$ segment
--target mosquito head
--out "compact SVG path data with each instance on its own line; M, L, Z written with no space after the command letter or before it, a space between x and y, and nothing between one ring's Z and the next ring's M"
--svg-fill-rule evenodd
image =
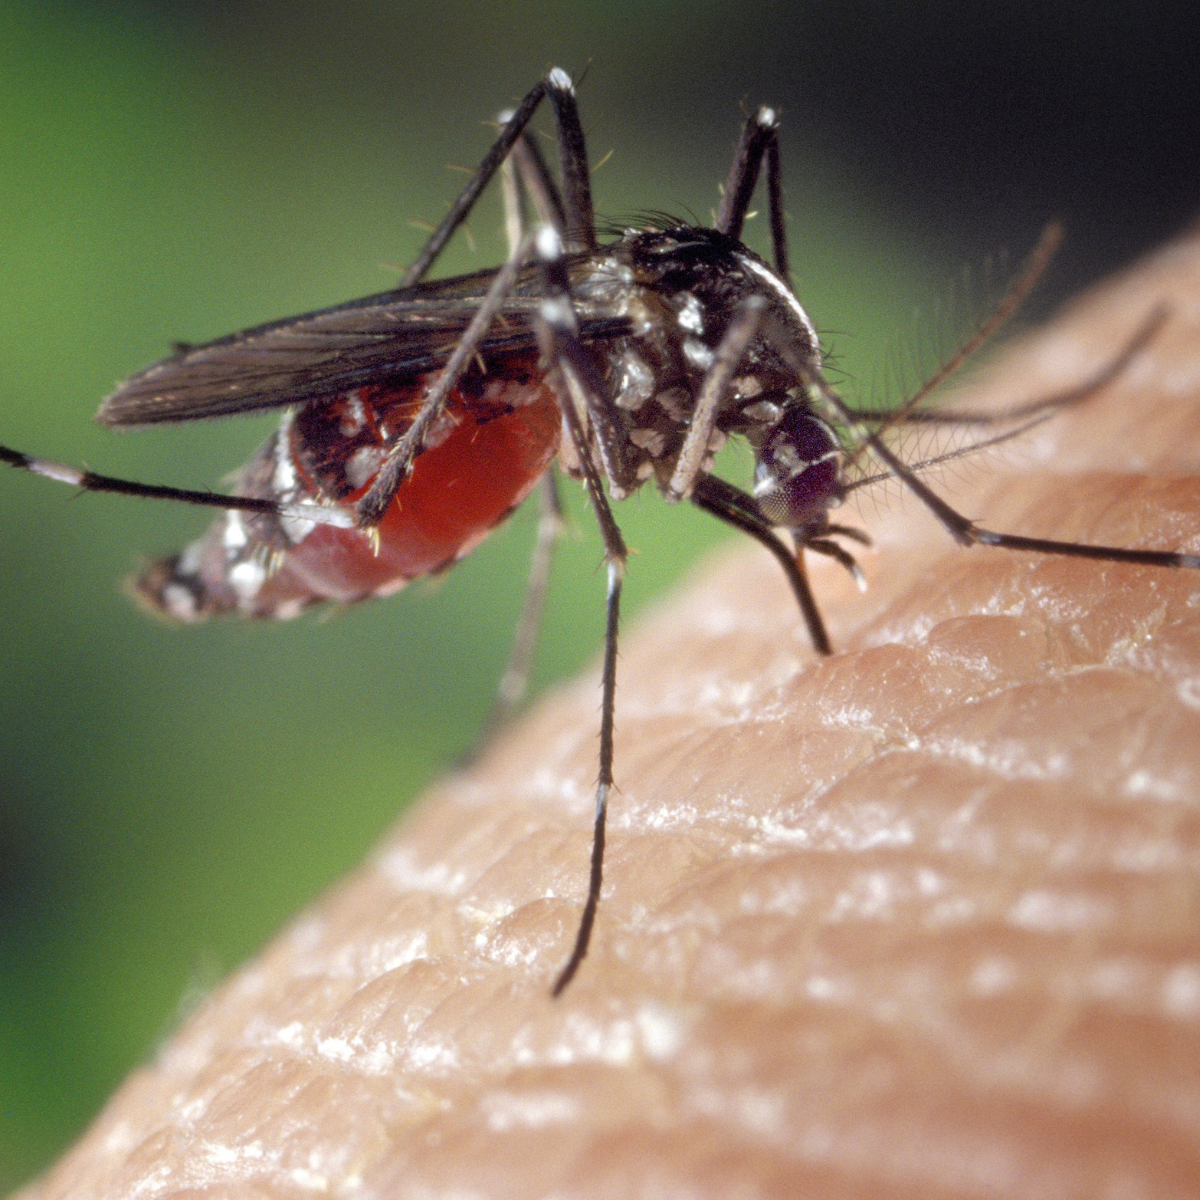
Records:
M844 490L842 477L843 449L834 430L803 405L786 407L775 423L768 427L758 447L753 493L763 514L774 524L795 531L823 529L827 523L827 511L841 502Z

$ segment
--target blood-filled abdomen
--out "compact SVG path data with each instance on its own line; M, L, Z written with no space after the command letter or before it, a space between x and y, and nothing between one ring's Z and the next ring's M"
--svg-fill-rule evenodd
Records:
M175 620L194 621L219 612L286 618L319 601L349 602L392 593L411 580L444 569L471 550L526 497L549 466L558 448L562 420L556 400L533 356L505 359L485 373L471 372L456 386L374 535L296 517L228 511L179 555L153 562L132 582L135 594L149 609ZM333 503L348 510L369 488L386 454L414 419L431 377L421 376L400 385L370 385L311 403L286 416L280 429L238 477L234 493L286 503Z

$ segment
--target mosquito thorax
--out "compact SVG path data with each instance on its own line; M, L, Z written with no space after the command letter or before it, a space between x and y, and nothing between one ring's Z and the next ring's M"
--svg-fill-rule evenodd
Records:
M707 370L713 352L740 304L751 296L762 296L767 305L762 324L763 335L753 344L744 366L786 379L789 386L795 383L795 373L770 346L785 343L810 369L820 369L820 352L814 327L790 288L765 261L736 239L712 229L679 225L660 229L630 230L613 249L618 260L628 264L631 280L658 299L668 323L662 332L679 340L684 355L699 371Z
M639 481L655 476L665 485L685 435L702 385L726 330L745 302L754 296L764 302L759 328L723 398L709 449L713 455L730 434L746 435L756 448L796 392L804 375L820 373L821 355L814 327L788 285L761 258L736 239L716 230L680 225L631 229L609 246L580 284L580 304L629 319L632 333L612 346L605 358L618 409L626 415L628 448Z

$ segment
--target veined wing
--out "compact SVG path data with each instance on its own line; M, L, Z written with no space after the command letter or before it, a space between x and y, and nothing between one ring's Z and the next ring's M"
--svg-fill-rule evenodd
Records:
M416 375L444 366L497 272L489 271L384 292L318 311L261 325L201 345L181 347L175 354L129 377L103 402L96 419L109 426L137 426L223 416L302 403L364 385ZM541 285L535 268L524 269L479 350L482 360L537 348L534 320ZM579 324L586 341L617 337L629 331L624 319L583 313Z

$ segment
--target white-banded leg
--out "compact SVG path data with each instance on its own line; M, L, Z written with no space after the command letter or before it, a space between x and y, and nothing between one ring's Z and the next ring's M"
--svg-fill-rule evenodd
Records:
M578 229L587 249L595 244L594 219L587 173L587 157L572 83L569 76L559 68L554 68L530 90L511 114L493 145L403 277L400 287L412 286L424 277L453 234L467 217L482 192L522 135L543 100L549 98L556 115L561 167L570 226Z
M482 747L512 717L526 696L543 618L555 548L564 528L564 514L552 466L539 483L537 493L538 521L526 592L506 667L502 673L494 705L477 744ZM557 188L532 140L523 132L501 168L506 228L511 254L526 236L530 201L542 221L561 231L564 219L562 201ZM498 119L505 124L511 117L511 113L502 113Z
M502 176L506 232L511 250L528 228L528 207L531 202L540 222L551 225L560 235L565 237L566 218L561 194L536 144L527 132L522 132L502 166ZM511 110L498 114L498 123L506 124L513 115Z
M753 294L739 305L716 350L699 391L686 434L671 477L663 493L668 501L677 502L690 494L705 461L720 406L732 377L741 364L748 346L754 336L766 307L766 298Z
M773 109L762 105L745 123L739 145L724 191L714 228L740 240L749 205L758 179L763 158L766 157L769 218L776 270L781 279L790 287L789 260L785 221L778 136L778 113Z
M1200 555L1172 550L1148 550L1070 542L1031 537L986 529L965 516L938 495L886 443L878 432L864 425L854 411L833 389L818 371L789 345L785 334L770 338L774 349L790 364L807 386L809 396L828 420L846 427L925 505L954 540L964 546L983 545L1030 552L1163 567L1200 568Z
M557 997L568 986L587 953L602 888L607 804L613 783L613 751L616 673L620 602L627 550L605 493L601 468L616 490L606 451L604 430L615 428L612 400L606 396L586 346L582 344L562 260L562 241L548 225L538 232L537 247L544 278L545 296L539 310L539 335L549 378L558 395L567 432L572 442L604 544L607 573L605 636L603 658L599 761L588 891L572 951L553 984L552 995ZM595 461L584 418L591 420L601 461L599 466ZM610 446L608 453L621 450Z
M565 381L570 402L564 406L564 412L573 411L585 439L589 428L594 434L603 472L614 498L622 499L636 486L637 480L628 464L626 419L608 395L601 373L590 352L579 336L579 325L571 297L570 283L564 260L565 246L552 227L544 226L536 233L536 252L543 275L544 298L540 310L541 319L553 334L555 353Z
M596 244L586 147L571 78L559 68L554 68L524 98L462 192L405 275L401 286L409 286L420 280L473 207L484 188L518 144L543 98L548 99L554 110L558 144L565 244L573 250L589 250ZM422 446L425 434L440 414L455 383L469 364L514 283L525 255L513 254L502 269L435 384L431 386L412 425L391 449L368 492L356 503L358 525L367 530L380 522ZM537 157L522 149L519 159L531 162Z
M485 296L437 379L423 397L420 410L410 426L389 450L379 471L370 487L354 507L359 527L368 530L379 524L423 445L426 434L443 410L451 392L476 355L493 322L511 291L530 250L532 238L528 237L497 273Z
M27 454L0 445L0 461L51 480L84 490L185 503L205 507L244 511L347 528L353 527L353 516L343 509L312 503L281 504L271 500L184 489L161 485L154 485L107 476Z

